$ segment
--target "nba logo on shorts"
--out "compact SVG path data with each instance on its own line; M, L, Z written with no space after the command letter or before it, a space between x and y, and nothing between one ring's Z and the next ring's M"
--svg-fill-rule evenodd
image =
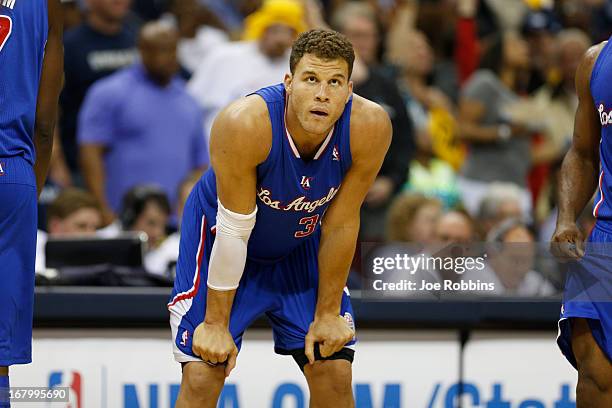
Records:
M352 315L348 312L346 312L343 316L348 325L351 329L351 330L355 331L355 324ZM353 341L355 338L355 336L353 336Z
M184 330L182 334L181 339L180 345L185 347L186 345L187 347L187 343L189 336L189 332L186 330Z
M68 387L69 391L69 401L63 408L82 408L82 396L81 392L82 382L82 378L80 373L75 371L65 372L67 371L55 371L50 373L48 386L50 389L56 387Z
M343 316L349 327L353 330L355 330L355 326L354 321L351 314L348 312L346 312Z

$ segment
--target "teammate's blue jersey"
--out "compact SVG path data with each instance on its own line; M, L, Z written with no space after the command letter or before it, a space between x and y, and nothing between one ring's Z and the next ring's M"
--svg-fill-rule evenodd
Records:
M35 162L35 155L33 137L37 98L45 48L48 32L48 19L47 0L0 0L0 157L8 157L21 156L31 164Z
M312 160L306 161L301 158L285 125L286 94L283 85L279 84L255 92L267 102L272 128L272 147L266 160L257 167L257 213L256 224L250 238L248 249L248 258L259 261L275 261L287 255L305 240L310 238L319 227L323 215L340 188L341 183L352 162L350 147L350 121L352 98L346 105L344 111ZM211 167L204 175L198 184L200 200L204 205L207 220L216 220L217 198L215 175Z
M600 143L600 156L601 168L599 176L597 193L594 206L593 213L599 222L612 223L612 87L610 87L612 79L612 41L608 41L599 56L593 68L590 85L592 96L602 127Z

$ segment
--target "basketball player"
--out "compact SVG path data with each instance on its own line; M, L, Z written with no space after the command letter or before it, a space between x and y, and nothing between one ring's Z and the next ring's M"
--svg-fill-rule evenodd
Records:
M42 188L46 177L50 156L63 68L62 24L60 0L0 0L0 390L9 386L8 367L14 364L31 363L31 347L37 215L37 194ZM0 408L10 406L5 394L0 392Z
M571 264L567 279L560 322L558 343L566 357L578 369L577 408L591 408L612 407L612 264L606 259L612 240L611 168L612 152L612 68L612 42L607 42L593 47L585 54L576 74L576 84L579 100L572 146L564 160L561 173L559 213L552 248L554 253L562 258L581 261ZM594 212L596 223L590 235L586 253L583 242L584 236L575 223L577 218L591 197L598 187Z
M244 331L261 314L266 314L273 328L276 353L292 356L303 371L309 385L312 407L349 407L354 405L351 387L351 364L354 353L354 322L346 282L359 231L359 209L380 168L391 139L391 122L382 107L352 93L351 73L354 57L353 47L342 35L332 31L312 30L300 35L293 46L290 58L290 72L281 84L262 89L231 104L219 114L212 128L211 151L212 167L193 189L184 211L177 274L170 309L175 359L183 364L183 379L176 407L215 407L225 378L234 367Z

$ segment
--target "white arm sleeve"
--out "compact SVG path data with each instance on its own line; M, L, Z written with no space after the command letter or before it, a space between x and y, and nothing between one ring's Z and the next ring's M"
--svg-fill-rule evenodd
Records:
M247 215L235 213L225 208L218 199L218 207L216 227L216 235L209 264L207 284L209 288L221 291L229 291L237 288L245 267L247 252L247 245L251 232L255 225L257 208L250 214Z

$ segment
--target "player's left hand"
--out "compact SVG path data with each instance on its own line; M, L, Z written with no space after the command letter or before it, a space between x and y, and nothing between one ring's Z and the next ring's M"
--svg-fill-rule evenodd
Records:
M352 340L355 334L354 330L350 328L345 319L341 316L332 314L318 317L311 323L310 327L305 339L305 353L311 365L315 362L314 347L315 343L319 343L320 353L323 358L328 357L341 350L348 342Z

